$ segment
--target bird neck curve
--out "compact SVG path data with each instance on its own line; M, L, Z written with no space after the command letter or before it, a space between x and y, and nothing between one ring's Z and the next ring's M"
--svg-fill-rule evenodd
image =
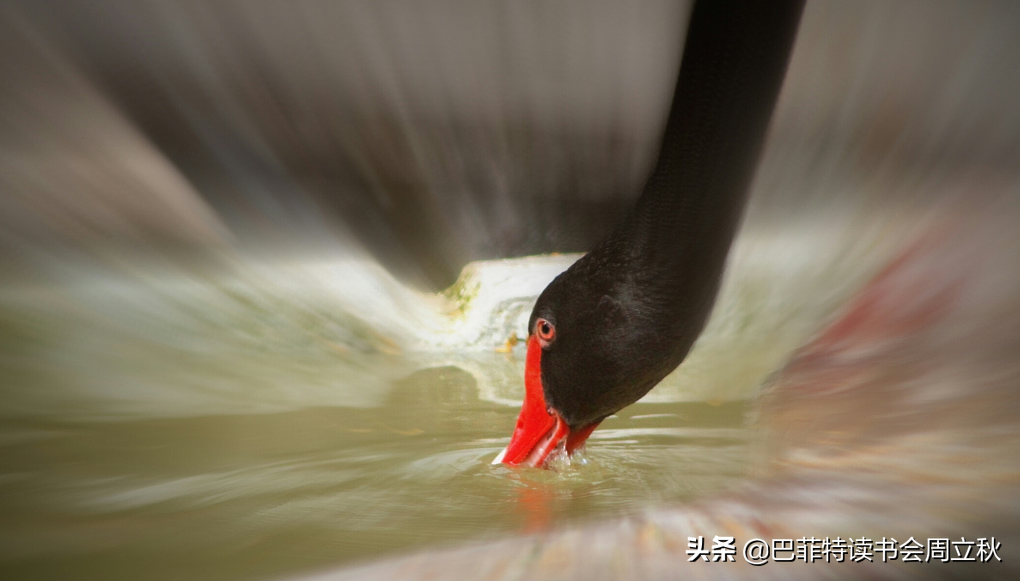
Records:
M658 159L633 213L613 235L634 259L670 268L706 270L706 274L718 276L737 228L782 82L803 6L803 0L772 0L765 2L750 0L699 0L692 9L680 69Z

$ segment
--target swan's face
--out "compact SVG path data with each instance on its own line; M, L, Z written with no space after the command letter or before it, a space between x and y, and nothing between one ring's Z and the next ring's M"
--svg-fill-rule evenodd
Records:
M549 453L562 443L568 452L580 446L601 420L643 396L662 377L650 378L646 370L660 366L650 364L656 355L647 349L655 344L640 323L639 310L622 302L619 294L608 284L600 284L597 278L581 276L572 268L552 282L540 296L530 318L525 380L526 396L516 430L507 449L497 460L512 464L542 465Z

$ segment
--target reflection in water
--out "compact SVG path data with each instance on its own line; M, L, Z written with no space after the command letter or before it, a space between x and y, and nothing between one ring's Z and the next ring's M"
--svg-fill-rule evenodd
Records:
M1020 112L1020 10L1015 3L809 2L748 209L712 320L687 361L640 403L603 422L583 456L541 472L487 464L505 443L521 401L524 324L537 293L579 255L527 255L585 251L631 207L657 146L685 17L684 4L650 1L528 5L512 2L429 4L289 2L66 2L35 0L0 4L0 514L0 576L32 579L264 579L325 570L327 578L602 578L896 576L1014 577L1018 559L1020 284ZM1001 540L1001 564L719 567L686 564L688 535L990 538ZM395 559L352 571L342 568L383 557Z

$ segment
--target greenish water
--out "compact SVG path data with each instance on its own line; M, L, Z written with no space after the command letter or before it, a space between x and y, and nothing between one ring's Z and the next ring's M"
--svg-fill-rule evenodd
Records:
M631 512L664 501L684 500L724 490L746 477L749 443L744 404L655 403L635 405L607 421L593 436L584 460L549 471L491 466L489 462L506 442L518 410L478 399L474 377L455 367L422 370L394 383L383 405L368 409L321 407L283 413L104 422L5 421L0 429L0 513L0 557L7 579L240 579L262 578L347 563L416 548L532 530L576 520Z
M523 394L523 343L504 350L507 336L522 336L536 294L573 258L545 257L479 263L466 270L473 295L453 306L402 287L374 264L240 265L208 277L197 270L127 269L103 276L78 273L57 284L5 288L0 297L0 577L24 579L268 579L431 547L503 536L628 513L713 495L748 480L757 447L747 421L750 394L814 328L842 295L819 282L833 279L830 272L766 245L759 256L737 247L734 260L741 266L728 278L712 321L684 365L640 402L609 418L593 433L585 458L544 471L489 465L510 438ZM859 275L838 278L850 289Z

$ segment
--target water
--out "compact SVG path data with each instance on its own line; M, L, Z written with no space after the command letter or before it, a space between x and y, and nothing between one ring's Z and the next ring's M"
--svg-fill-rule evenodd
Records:
M12 286L2 296L0 316L7 355L0 363L7 379L0 409L0 501L3 568L19 578L149 579L255 579L300 573L412 550L542 530L718 494L743 482L755 470L759 436L750 428L750 394L868 269L866 259L840 268L848 283L835 286L816 262L825 256L775 252L802 232L738 243L715 317L686 364L641 402L607 419L593 435L585 455L556 461L551 471L489 465L508 441L522 398L524 345L506 339L521 336L536 295L576 254L469 264L455 286L436 295L409 290L371 262L352 260L288 263L235 259L215 267L174 270L150 265L110 272L76 269L61 271L61 284ZM827 289L795 304L783 299L784 285L810 285L813 279Z
M593 435L583 457L557 461L549 471L489 465L510 436L522 395L524 345L507 340L521 335L536 294L577 255L472 263L448 291L432 295L404 287L378 265L355 257L318 261L272 261L234 255L210 265L123 261L113 270L54 265L51 282L8 284L0 295L3 389L0 420L0 568L18 579L255 579L291 577L406 553L543 531L563 536L563 526L590 523L626 545L631 533L621 515L659 515L680 536L767 524L788 535L823 534L998 535L1012 549L1008 517L1015 505L1015 381L1016 277L1011 265L1013 201L1005 201L995 214L939 221L890 213L864 221L837 219L776 230L752 224L741 233L711 322L685 363L642 401L607 419ZM919 233L935 232L940 243L880 294L889 304L835 352L817 333L846 313L847 302ZM521 555L527 537L490 549L489 557ZM672 568L677 554L659 555L640 538L636 555L658 555ZM456 558L438 552L431 566L447 571ZM963 292L947 319L939 305ZM757 397L777 377L767 399Z
M639 404L611 419L594 435L587 455L552 471L512 469L487 464L503 445L517 413L513 408L479 400L473 377L456 367L420 371L394 383L384 405L368 410L323 406L291 412L106 422L6 421L0 433L3 474L0 483L4 568L15 578L160 579L247 579L358 560L419 547L540 529L566 521L624 513L658 501L677 501L724 490L747 474L749 442L744 404Z

